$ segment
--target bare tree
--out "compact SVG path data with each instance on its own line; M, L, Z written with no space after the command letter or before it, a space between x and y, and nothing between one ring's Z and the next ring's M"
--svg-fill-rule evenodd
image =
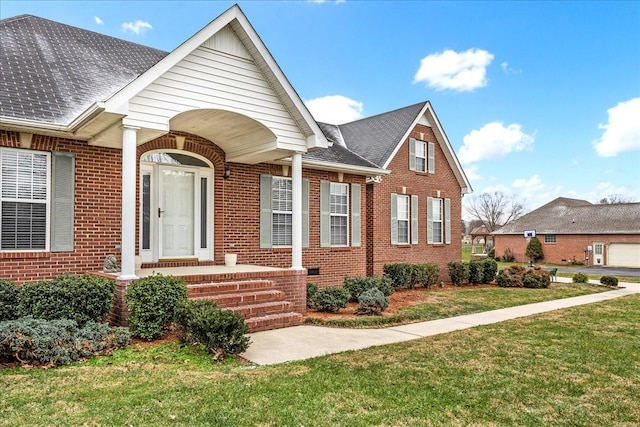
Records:
M599 204L616 204L627 203L631 203L632 201L631 199L619 194L614 194L603 198L599 201Z
M466 210L473 218L481 222L490 233L505 224L522 216L524 212L524 202L517 199L515 195L510 197L499 191L492 193L483 193L477 196L471 198Z

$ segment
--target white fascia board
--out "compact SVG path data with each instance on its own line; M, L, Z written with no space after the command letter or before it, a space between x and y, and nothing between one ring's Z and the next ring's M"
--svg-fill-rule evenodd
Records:
M31 133L38 133L38 131L49 131L54 132L69 133L71 132L69 126L65 125L54 124L46 123L34 120L2 117L0 120L0 127L9 127L26 131L35 130Z
M387 175L392 171L383 169L365 167L335 163L316 161L312 161L303 159L302 163L304 167L311 169L335 172L342 172L357 175L366 175L370 176ZM286 158L274 163L275 164L291 165L291 158Z

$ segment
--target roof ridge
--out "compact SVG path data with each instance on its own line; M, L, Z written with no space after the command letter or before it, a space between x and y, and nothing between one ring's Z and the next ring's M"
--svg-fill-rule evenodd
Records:
M372 116L366 117L349 122L338 125L334 125L339 127L361 122L372 119L378 118L381 116L395 113L399 111L414 108L419 105L423 106L427 104L429 100L421 102L415 103L411 105L406 106L397 108L393 110L388 111L376 114Z

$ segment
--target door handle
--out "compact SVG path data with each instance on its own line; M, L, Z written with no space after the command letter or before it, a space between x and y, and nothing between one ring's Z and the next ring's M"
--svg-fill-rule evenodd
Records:
M160 207L158 207L158 218L160 218L162 213L166 212L163 209L162 211Z

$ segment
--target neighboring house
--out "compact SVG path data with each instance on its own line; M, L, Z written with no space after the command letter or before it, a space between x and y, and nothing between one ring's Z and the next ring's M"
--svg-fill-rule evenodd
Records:
M496 256L503 256L505 250L510 249L520 263L530 261L524 255L528 241L524 236L524 231L534 231L542 246L545 262L554 263L582 262L588 265L627 267L640 268L640 203L602 204L594 205L587 201L560 197L506 225L493 233Z
M20 282L44 279L66 272L93 272L101 270L106 255L116 254L122 266L117 276L119 302L129 283L144 271L161 272L163 268L205 268L188 274L191 282L243 280L267 277L285 291L296 312L305 312L305 281L340 286L344 277L380 273L387 262L437 262L443 270L449 260L461 259L461 196L472 191L430 103L426 102L340 126L317 124L238 6L233 6L173 51L169 53L29 15L0 20L0 229L0 277ZM228 252L236 254L238 264L265 267L261 269L208 273L206 267L222 265Z

